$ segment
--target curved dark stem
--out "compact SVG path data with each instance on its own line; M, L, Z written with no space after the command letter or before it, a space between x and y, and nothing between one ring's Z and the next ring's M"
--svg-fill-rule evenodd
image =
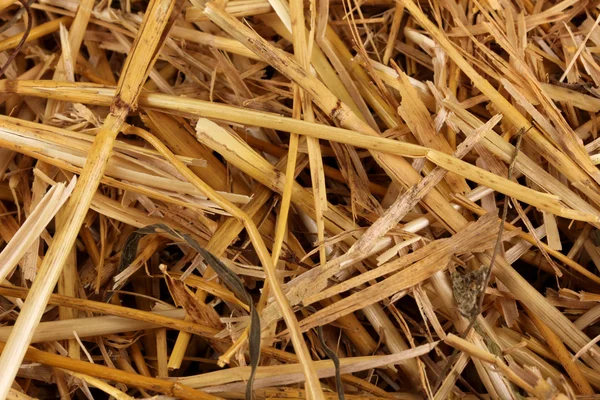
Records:
M11 64L22 49L31 31L33 22L33 14L32 10L30 6L34 0L29 0L29 3L24 0L19 0L23 7L13 16L14 17L0 28L0 33L5 31L15 24L18 19L22 16L23 12L27 11L28 19L26 28L20 41L17 45L12 53L9 57L5 64L0 68L0 76L1 78L10 64Z
M345 400L345 395L341 377L341 371L339 359L337 355L327 344L325 340L323 331L322 326L317 326L316 329L319 341L322 347L326 354L332 361L334 365L335 375L336 388L337 392L338 400ZM312 313L316 312L315 308L311 306L307 306L306 309Z
M10 20L0 27L0 34L4 32L14 25L21 17L24 12L28 10L27 7L21 7ZM28 0L28 5L30 8L34 1L34 0Z

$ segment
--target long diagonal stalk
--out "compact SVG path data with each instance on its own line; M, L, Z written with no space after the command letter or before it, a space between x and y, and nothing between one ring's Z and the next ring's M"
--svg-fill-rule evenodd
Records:
M138 135L148 142L157 150L189 181L206 196L243 223L254 246L257 254L264 268L271 289L289 330L292 342L306 378L307 388L313 399L323 399L323 394L316 371L311 361L310 354L300 331L298 322L289 303L286 298L276 276L275 266L266 246L256 226L250 217L240 209L221 196L213 189L205 183L182 162L159 140L149 133L139 128L132 127L127 129L127 133ZM199 124L204 123L199 129L210 129L212 122L200 119Z
M74 243L102 177L117 135L130 111L135 108L139 94L155 60L172 22L170 18L176 3L172 0L158 0L150 2L143 23L131 54L126 61L109 114L95 139L79 181L65 209L65 221L58 230L41 266L33 285L0 358L0 400L5 400L34 332L44 312L47 303L61 273L64 264Z

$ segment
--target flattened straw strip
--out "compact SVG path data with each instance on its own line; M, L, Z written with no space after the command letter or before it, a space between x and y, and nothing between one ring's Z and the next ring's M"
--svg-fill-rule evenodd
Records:
M382 367L386 365L395 364L421 356L428 353L437 346L439 342L433 342L402 351L386 355L347 357L340 359L341 373L349 374L364 370ZM250 372L250 367L238 367L227 370L217 371L193 376L181 377L178 381L191 387L202 388L216 392L224 392L244 383ZM293 364L268 366L260 367L257 373L257 387L270 386L274 380L279 380L289 384L304 382L301 364ZM332 360L323 360L314 362L320 374L325 377L334 376L335 373Z

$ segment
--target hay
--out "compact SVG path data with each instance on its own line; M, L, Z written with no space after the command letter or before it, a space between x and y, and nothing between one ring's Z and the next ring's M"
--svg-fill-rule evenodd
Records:
M4 24L0 29L0 210L0 398L145 398L159 395L185 399L247 398L378 399L456 398L511 399L528 396L543 399L592 398L600 387L600 354L597 345L600 292L600 142L598 138L600 14L595 2L569 0L552 2L368 0L363 2L295 0L135 1L44 0L39 2L0 0Z

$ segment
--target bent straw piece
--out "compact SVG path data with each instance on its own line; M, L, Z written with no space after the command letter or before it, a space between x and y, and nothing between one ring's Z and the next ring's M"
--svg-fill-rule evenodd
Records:
M146 322L127 318L112 316L99 316L97 317L80 318L68 320L61 320L42 322L38 325L32 337L31 343L40 343L79 338L90 338L96 336L108 335L147 329L157 329L162 326ZM185 311L181 309L171 310L156 312L154 313L176 319L184 319ZM6 341L13 329L12 326L0 327L0 341Z
M413 158L425 157L429 149L418 145L377 137L371 137L358 134L348 129L343 129L330 126L281 116L276 114L210 102L196 99L153 93L141 93L138 99L139 106L164 111L168 110L188 116L208 118L285 131L369 149L381 151ZM3 92L80 102L85 104L109 106L114 94L114 88L105 86L86 83L54 82L46 81L30 81L0 80L0 88Z
M65 261L77 237L79 231L101 179L112 149L114 141L130 110L136 107L136 101L144 82L150 71L169 26L171 14L175 7L175 2L170 0L151 1L131 55L127 58L110 112L96 137L82 173L71 198L67 204L65 222L58 230L41 266L33 285L0 358L0 400L4 400L10 388L34 331L43 313L49 297L60 275Z
M225 199L199 178L162 143L149 133L141 129L132 127L128 132L140 136L148 142L156 149L189 181L199 190L230 213L244 224L266 273L269 284L290 332L290 336L306 378L308 389L313 399L323 399L323 393L307 347L298 326L298 322L285 296L277 279L275 267L264 242L255 224L247 214Z
M26 349L25 359L33 362L37 362L46 365L81 373L103 379L114 381L141 388L188 400L218 400L220 398L192 388L182 383L168 381L160 379L148 377L124 371L53 354L30 347ZM7 348L5 343L0 342L0 351L3 351Z

